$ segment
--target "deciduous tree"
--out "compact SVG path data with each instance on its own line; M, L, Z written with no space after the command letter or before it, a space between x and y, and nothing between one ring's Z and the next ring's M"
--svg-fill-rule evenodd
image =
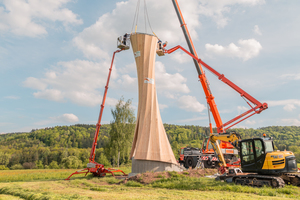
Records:
M110 123L111 129L109 133L110 138L109 143L109 149L113 158L117 158L117 164L119 168L120 160L121 157L123 162L127 162L129 159L129 155L133 138L134 131L135 125L135 120L134 111L132 107L131 106L131 100L127 100L125 103L123 96L118 102L115 107L115 109L112 109L111 112L113 116L113 121Z

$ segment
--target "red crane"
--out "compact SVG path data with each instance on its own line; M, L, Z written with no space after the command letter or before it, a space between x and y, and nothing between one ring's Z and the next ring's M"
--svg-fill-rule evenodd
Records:
M89 172L91 173L95 176L103 177L104 176L108 173L112 174L114 177L114 173L119 172L123 173L123 175L127 175L122 170L111 168L104 168L104 165L99 163L95 162L95 152L100 129L101 125L101 121L104 108L107 94L108 88L109 83L112 69L115 56L115 54L120 52L126 49L122 49L114 52L113 55L110 68L109 67L109 72L105 89L102 102L100 111L97 124L96 123L96 128L94 136L93 144L92 146L88 165L87 163L87 168L77 171L73 173L66 179L64 180L70 180L70 177L76 174L80 174L85 173L85 177Z
M197 71L198 72L198 76L205 94L208 106L208 110L212 113L217 129L217 133L221 134L226 132L226 130L239 123L245 120L255 114L258 114L264 110L268 108L267 103L262 103L260 102L229 80L222 74L218 72L198 58L197 54L188 30L187 26L185 22L177 0L172 0L177 15L183 32L190 51L188 51L181 46L177 46L173 48L168 50L164 50L164 52L169 54L179 49L180 49L192 57ZM242 96L250 107L250 109L225 123L222 122L221 118L211 91L206 77L204 73L203 73L202 65L211 72L218 77L221 81L225 83L232 88ZM204 162L205 167L214 168L215 164L216 157L212 156L215 152L210 143L210 139L208 138L202 143L202 152L203 156L201 158ZM233 163L237 163L235 162L240 160L236 157L237 153L238 152L233 150L234 146L229 143L230 142L222 141L218 145L224 153L225 158L230 160ZM189 159L184 154L180 153L180 157L179 162L189 166L190 168L191 164L187 161L192 159ZM210 133L213 134L212 124L210 118L210 112L209 115L209 119ZM250 101L253 105L249 104Z
M199 79L201 83L211 112L215 121L218 133L224 133L228 129L233 126L250 117L255 114L258 114L264 110L268 108L267 103L262 103L257 100L249 94L236 85L225 77L224 74L221 74L205 63L200 59L198 57L186 24L184 20L177 0L172 0L174 6L186 40L189 48L190 52L180 46L177 46L171 49L165 51L165 53L171 53L179 49L182 50L193 58L194 63L197 70ZM221 81L225 83L236 91L246 100L247 104L251 107L249 110L223 124L215 102L214 97L211 92L208 82L201 66L201 64L207 69L218 77ZM212 134L212 126L210 122L210 130ZM248 101L255 105L253 107Z

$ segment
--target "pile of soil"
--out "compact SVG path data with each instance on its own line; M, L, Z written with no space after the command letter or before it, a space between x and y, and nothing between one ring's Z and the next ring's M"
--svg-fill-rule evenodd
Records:
M149 184L157 180L164 178L170 178L171 176L172 175L168 172L167 171L163 172L147 172L142 174L138 174L135 176L133 176L125 180L124 181L125 184L128 180L135 181L139 182L143 184ZM197 168L195 169L191 169L181 172L175 172L177 173L184 176L189 177L193 177L198 178L210 175L213 175L217 173L219 171L216 169L205 169Z

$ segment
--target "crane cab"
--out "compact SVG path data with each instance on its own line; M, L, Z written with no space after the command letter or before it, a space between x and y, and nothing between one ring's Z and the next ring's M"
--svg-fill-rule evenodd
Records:
M125 33L123 36L119 36L117 40L117 47L122 50L128 50L130 47L130 34Z
M272 138L268 137L264 137L260 138L255 138L242 140L240 144L240 149L241 167L243 172L249 172L263 174L275 174L286 173L297 172L297 166L296 159L293 153L289 151L274 151L274 146Z

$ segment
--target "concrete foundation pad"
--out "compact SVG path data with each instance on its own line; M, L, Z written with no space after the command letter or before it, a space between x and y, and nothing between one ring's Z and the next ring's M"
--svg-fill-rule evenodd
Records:
M137 160L133 158L132 159L132 173L129 174L134 176L133 174L143 173L148 172L154 172L171 171L175 171L180 172L184 170L185 170L185 168L177 164L163 162L147 160Z

